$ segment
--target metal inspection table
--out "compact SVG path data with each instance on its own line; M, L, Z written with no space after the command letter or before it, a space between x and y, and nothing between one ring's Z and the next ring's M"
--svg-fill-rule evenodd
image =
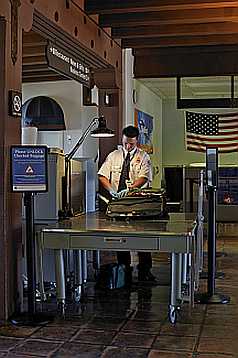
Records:
M44 248L53 249L55 254L55 262L57 293L57 300L61 305L65 305L65 280L63 250L99 250L132 251L166 252L171 253L171 289L169 307L169 318L172 323L176 323L177 312L183 299L183 294L182 285L187 282L189 275L190 296L190 303L193 303L194 283L195 278L194 272L196 268L196 239L197 223L191 219L191 215L180 213L170 213L169 220L138 220L132 219L128 221L122 220L112 220L107 218L102 213L96 212L94 213L86 214L60 222L42 229L40 235L40 249L43 250ZM189 261L189 273L187 270Z

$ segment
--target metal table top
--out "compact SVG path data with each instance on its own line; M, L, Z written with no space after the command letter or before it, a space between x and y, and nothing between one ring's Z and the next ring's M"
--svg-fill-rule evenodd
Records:
M115 220L109 219L103 214L99 212L95 212L86 214L56 223L43 228L42 233L57 233L74 235L75 234L85 236L85 234L90 235L105 236L109 235L114 236L120 235L122 237L127 237L132 235L138 237L145 237L166 236L180 236L191 235L195 226L194 215L181 213L170 213L168 220L160 220L150 219L144 220L140 219L120 220Z

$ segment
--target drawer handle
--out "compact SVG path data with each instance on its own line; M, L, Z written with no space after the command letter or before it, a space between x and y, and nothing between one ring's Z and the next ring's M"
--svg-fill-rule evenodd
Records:
M126 243L127 240L122 238L104 238L104 242L109 243Z

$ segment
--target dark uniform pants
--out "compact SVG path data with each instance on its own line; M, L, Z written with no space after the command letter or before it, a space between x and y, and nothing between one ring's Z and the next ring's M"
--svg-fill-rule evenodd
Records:
M152 268L152 260L151 253L149 252L138 252L139 260L139 269L143 269L144 268L148 269ZM131 262L131 257L130 252L122 251L121 252L117 252L117 259L119 264L123 264L127 266L130 266Z

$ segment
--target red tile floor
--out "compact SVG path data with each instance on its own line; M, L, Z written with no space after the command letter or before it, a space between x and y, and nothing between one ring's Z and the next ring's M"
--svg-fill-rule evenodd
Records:
M219 291L230 296L231 302L226 305L195 305L191 312L187 304L183 305L177 324L173 327L167 320L167 300L169 292L167 266L168 257L164 255L154 260L154 273L158 276L159 285L155 287L147 287L135 286L131 291L109 292L95 292L93 283L89 283L86 290L88 298L81 304L69 304L65 319L55 317L54 321L43 326L31 327L19 327L8 324L0 326L0 357L20 358L25 357L65 357L140 358L144 357L153 358L219 358L238 357L238 263L238 236L229 237L229 226L226 226L218 240L218 250L221 254L217 259L217 267L225 273L224 278L216 280L216 286ZM54 302L46 305L44 309L55 310L56 306ZM206 281L201 280L201 290L206 289Z

